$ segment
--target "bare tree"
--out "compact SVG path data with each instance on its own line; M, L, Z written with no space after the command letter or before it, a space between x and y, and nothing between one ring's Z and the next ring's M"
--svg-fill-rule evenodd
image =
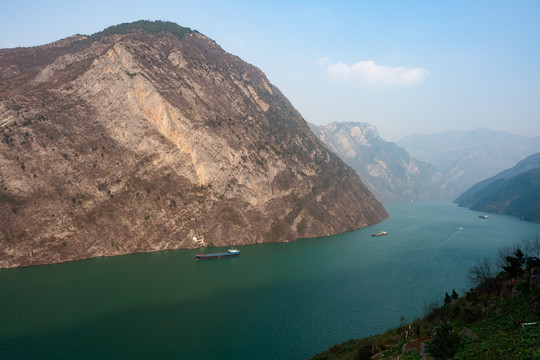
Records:
M473 286L477 286L483 283L487 280L493 278L495 275L495 273L492 259L486 258L476 258L473 263L469 268L468 277L469 281L471 282Z
M540 258L540 234L538 233L534 233L525 238L521 239L521 248L522 248L524 252L526 257L533 257Z

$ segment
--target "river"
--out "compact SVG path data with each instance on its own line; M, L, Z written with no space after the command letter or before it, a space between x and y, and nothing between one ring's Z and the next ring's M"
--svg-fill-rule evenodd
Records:
M427 305L455 289L462 296L470 286L467 282L467 269L476 257L493 257L498 249L540 231L540 224L528 223L513 217L490 214L486 221L477 217L480 213L459 207L449 202L400 202L384 204L391 217L377 225L335 236L301 240L295 242L241 246L241 257L195 262L194 254L224 249L182 250L94 259L54 265L0 270L0 359L158 359L306 359L336 343L371 335L399 325L401 316L408 322L423 315ZM384 229L389 235L376 237L370 235Z

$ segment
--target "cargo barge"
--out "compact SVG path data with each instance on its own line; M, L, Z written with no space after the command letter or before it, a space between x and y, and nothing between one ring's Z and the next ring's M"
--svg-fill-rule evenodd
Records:
M229 257L239 256L240 254L240 250L234 249L230 249L226 252L220 253L199 254L195 255L196 260L200 260L215 259Z

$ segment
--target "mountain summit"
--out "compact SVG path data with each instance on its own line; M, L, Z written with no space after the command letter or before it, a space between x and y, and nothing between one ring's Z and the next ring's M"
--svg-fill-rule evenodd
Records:
M77 35L44 46L0 50L0 268L59 262L98 256L106 256L169 249L192 248L205 244L219 246L281 241L334 234L377 223L389 215L362 183L354 171L321 145L298 112L260 70L229 54L204 35L172 23L141 21L112 27L91 36Z

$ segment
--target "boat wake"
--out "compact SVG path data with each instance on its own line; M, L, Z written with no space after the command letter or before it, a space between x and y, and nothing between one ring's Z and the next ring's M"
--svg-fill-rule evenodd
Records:
M457 230L444 241L449 241L455 237L463 228L461 227Z

